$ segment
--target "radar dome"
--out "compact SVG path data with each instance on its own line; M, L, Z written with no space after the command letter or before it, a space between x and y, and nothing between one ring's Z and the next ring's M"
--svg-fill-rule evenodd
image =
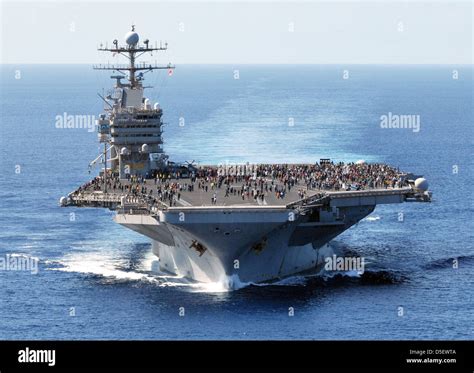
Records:
M129 155L130 153L127 147L122 147L120 151L120 154L123 155Z
M125 40L128 45L131 46L138 44L139 40L139 35L134 31L129 31L125 36Z
M418 189L422 191L427 191L429 186L427 180L424 178L417 178L414 184L416 189Z
M63 197L60 198L60 205L62 206L66 206L67 204L67 198L63 196Z
M147 97L144 102L144 107L146 110L150 110L151 108L151 103L149 99Z
M149 145L147 144L143 144L141 148L142 153L149 153Z

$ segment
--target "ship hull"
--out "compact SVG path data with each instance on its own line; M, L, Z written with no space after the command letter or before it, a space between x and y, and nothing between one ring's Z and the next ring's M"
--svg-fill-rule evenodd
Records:
M299 273L309 271L314 274L322 273L326 257L334 255L328 244L332 239L372 212L375 206L344 207L338 211L320 211L294 216L285 209L195 209L161 212L156 216L118 214L115 219L119 224L152 238L152 251L159 259L160 270L201 282L222 284L225 288L234 289L244 284L278 280Z

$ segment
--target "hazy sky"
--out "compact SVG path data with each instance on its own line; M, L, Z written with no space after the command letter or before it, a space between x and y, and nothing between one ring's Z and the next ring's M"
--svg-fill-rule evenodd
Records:
M456 2L449 1L427 2L352 1L324 2L319 1L207 2L198 1L162 2L109 1L103 2L70 1L66 2L49 1L45 2L1 1L1 63L88 63L114 61L112 57L99 56L95 48L101 42L109 42L116 38L121 41L133 22L142 39L169 41L170 51L158 62L191 63L339 63L343 64L360 63L398 64L402 63L453 64L470 64L473 60L473 5L472 1Z

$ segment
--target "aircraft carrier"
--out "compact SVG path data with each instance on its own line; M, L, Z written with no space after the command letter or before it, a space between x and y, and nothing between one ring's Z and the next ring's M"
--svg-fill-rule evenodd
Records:
M115 39L111 45L101 45L98 50L124 56L127 60L127 64L95 65L94 69L114 71L115 85L107 96L100 96L104 103L104 112L97 121L99 142L103 144L103 151L89 166L102 162L103 167L98 176L59 200L61 206L100 207L116 211L114 221L152 239L152 250L157 257L162 271L202 282L218 282L231 289L241 284L275 280L306 271L317 273L324 270L325 259L333 254L328 242L374 211L375 205L408 202L430 202L431 196L427 181L423 178L383 164L369 164L362 161L347 164L335 163L328 159L322 159L312 164L266 164L202 165L172 162L163 149L162 126L162 109L158 103L153 104L144 95L144 74L157 69L166 69L170 75L175 66L144 63L136 61L141 55L166 50L167 44L152 44L147 40L141 41L133 25L132 30L126 34L124 44Z

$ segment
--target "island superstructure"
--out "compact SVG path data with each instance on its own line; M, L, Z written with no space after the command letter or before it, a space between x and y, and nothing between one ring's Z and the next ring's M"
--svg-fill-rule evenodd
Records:
M106 104L105 113L101 114L98 121L99 141L104 144L104 160L110 148L110 169L117 173L121 179L129 175L139 175L145 177L150 177L153 170L162 169L166 164L167 158L163 151L162 130L162 111L158 103L151 105L150 100L144 97L144 87L142 82L146 73L159 69L166 69L170 71L175 68L171 64L163 65L136 62L138 58L144 54L167 50L167 44L151 46L149 40L145 40L142 45L139 45L139 35L135 31L134 25L131 31L125 35L126 46L119 45L118 40L114 40L111 47L101 47L97 50L122 55L128 59L128 64L122 65L118 64L94 65L95 70L111 70L118 74L110 76L117 81L108 97L102 98ZM126 83L122 83L122 79L127 79Z
M111 93L104 97L105 111L97 121L99 140L104 145L103 152L91 164L101 160L104 167L98 176L60 200L62 206L103 207L116 211L115 222L150 238L162 271L204 282L219 282L232 289L237 284L275 280L306 271L318 272L323 270L324 259L332 254L329 242L372 212L376 205L407 202L430 202L431 196L426 179L383 164L369 164L363 161L345 164L323 159L313 164L266 164L208 165L182 164L170 161L163 148L162 129L162 109L144 96L144 74L159 68L171 71L175 66L141 63L136 60L143 54L165 50L167 45L151 46L147 39L142 44L133 26L126 36L124 46L114 39L111 47L100 46L99 50L125 56L129 63L122 65L96 65L95 69L114 70L115 85Z

